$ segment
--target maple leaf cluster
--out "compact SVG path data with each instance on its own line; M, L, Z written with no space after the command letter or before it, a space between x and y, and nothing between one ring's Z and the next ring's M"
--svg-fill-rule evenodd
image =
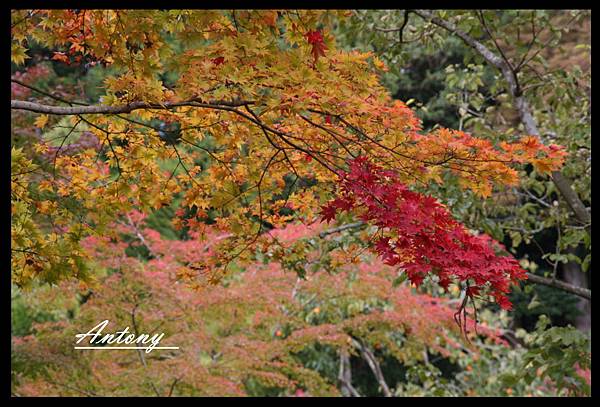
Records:
M433 198L410 190L399 180L395 171L383 169L362 156L350 161L348 171L340 171L339 196L322 207L322 220L329 222L340 212L357 210L359 218L378 227L380 232L372 247L387 265L403 267L411 282L419 286L427 275L436 275L441 286L447 289L453 278L468 285L466 295L472 298L476 295L486 293L492 295L502 308L511 310L511 304L507 297L511 284L527 278L526 274L514 257L496 255L494 243L487 235L475 235L466 230L464 226L456 221L445 207Z
M322 33L319 29L306 32L305 36L308 42L311 46L311 53L316 63L320 56L325 56L325 51L327 50L327 46L324 43L324 38Z

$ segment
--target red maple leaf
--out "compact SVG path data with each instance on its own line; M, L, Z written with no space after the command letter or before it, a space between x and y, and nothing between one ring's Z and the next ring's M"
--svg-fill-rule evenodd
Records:
M321 208L321 212L322 220L329 223L330 221L335 219L336 215L336 208L332 205L326 205Z
M211 60L215 66L217 66L224 63L224 59L225 60L223 56L222 56L211 59Z
M311 53L313 56L315 64L320 56L325 56L325 52L327 49L327 47L324 43L324 39L321 31L319 29L314 31L308 31L305 35L309 44L312 46Z

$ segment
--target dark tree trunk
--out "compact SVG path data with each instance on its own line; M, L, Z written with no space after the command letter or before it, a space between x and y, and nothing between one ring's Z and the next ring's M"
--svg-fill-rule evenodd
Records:
M589 272L583 272L579 264L572 262L570 262L563 265L563 279L569 283L580 287L589 288ZM580 330L584 332L591 332L591 300L580 298L577 307L582 313L575 318L575 326Z

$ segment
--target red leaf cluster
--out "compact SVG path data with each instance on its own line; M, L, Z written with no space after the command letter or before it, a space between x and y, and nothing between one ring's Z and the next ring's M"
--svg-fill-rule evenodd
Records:
M513 257L496 255L494 245L501 246L486 235L474 235L457 222L443 205L431 197L409 190L406 185L398 181L398 176L394 171L382 169L364 157L357 157L350 162L349 171L340 173L340 196L324 206L321 213L324 221L331 221L338 212L357 210L362 220L379 227L378 236L372 248L386 264L403 267L411 282L418 286L429 273L439 277L439 284L446 289L453 279L464 283L468 288L466 293L469 298L482 293L492 295L501 308L510 309L512 305L507 297L511 284L527 278L526 274Z
M324 43L324 38L322 33L319 29L314 31L308 31L305 35L308 42L312 47L311 53L314 58L315 63L320 56L325 56L325 51L327 50L327 46Z

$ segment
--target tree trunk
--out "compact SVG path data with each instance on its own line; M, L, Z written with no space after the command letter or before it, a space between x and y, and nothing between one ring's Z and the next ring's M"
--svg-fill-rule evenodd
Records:
M563 279L569 283L576 286L588 288L589 286L589 272L582 272L580 265L574 262L569 262L563 265ZM581 315L577 316L574 322L577 329L583 332L591 332L591 300L580 298L577 307L581 312Z

